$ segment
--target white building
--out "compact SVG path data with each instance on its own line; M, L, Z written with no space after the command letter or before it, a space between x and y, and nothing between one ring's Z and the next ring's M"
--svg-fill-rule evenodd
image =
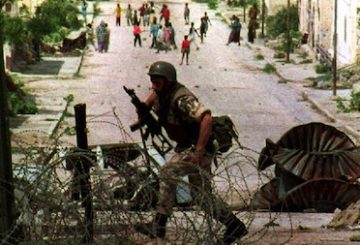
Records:
M331 59L333 57L334 49L335 11L335 1L337 1L337 60L339 67L355 63L359 63L360 59L359 60L360 28L359 22L360 14L360 0L300 0L299 7L299 13L300 21L299 30L303 33L308 36L307 41L308 45L314 49L320 56L327 56Z

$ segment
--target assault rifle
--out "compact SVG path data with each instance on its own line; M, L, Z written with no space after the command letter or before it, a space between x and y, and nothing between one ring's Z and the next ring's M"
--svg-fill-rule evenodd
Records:
M130 89L123 85L125 91L131 98L132 104L136 107L139 119L135 124L130 125L130 130L133 132L140 129L141 134L142 138L146 141L150 135L151 137L153 146L163 156L172 149L172 145L166 136L162 133L162 127L157 120L153 114L150 108L144 103L140 101L135 92L134 89ZM145 127L145 133L143 133L142 128Z

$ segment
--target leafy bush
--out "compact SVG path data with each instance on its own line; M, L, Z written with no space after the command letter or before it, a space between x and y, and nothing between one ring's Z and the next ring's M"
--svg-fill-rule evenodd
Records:
M355 93L353 90L351 93L351 98L347 104L344 98L338 98L336 101L336 105L339 110L340 111L346 113L353 111L360 111L360 91Z
M4 24L4 32L5 40L12 44L16 44L20 45L28 39L34 40L38 43L46 39L46 41L53 40L57 42L67 34L63 29L78 30L83 24L81 20L79 20L77 16L78 12L78 8L74 4L67 0L62 1L52 0L47 0L37 7L34 15L32 15L25 9L22 13L26 16L22 17L19 16L15 17L6 17Z
M201 3L207 3L210 10L211 9L216 9L217 7L217 0L194 0L194 2Z
M18 114L34 114L38 112L38 109L35 103L29 99L23 98L19 96L15 93L13 92L9 92L8 95L8 101L10 104L10 115L15 116Z
M331 71L331 66L329 64L325 63L320 63L322 64L317 64L315 67L315 69L316 73L320 74L327 73Z
M286 33L287 29L287 23L286 25L287 17L287 7L282 7L276 14L272 16L269 16L266 20L267 31L267 35L271 38L275 38L284 33ZM290 31L294 32L298 32L298 25L299 19L298 14L298 10L297 6L291 4L290 9Z
M62 41L70 32L69 29L65 28L61 28L56 32L51 33L48 35L44 36L44 42L49 43L58 43Z
M274 73L276 71L276 67L275 67L272 65L268 63L267 63L263 69L262 70L267 73Z
M209 0L208 3L209 10L210 9L216 9L217 7L217 0Z
M300 44L302 36L302 33L300 32L291 30L290 33L290 40L289 38L290 43L288 43L288 38L287 38L285 33L282 34L278 36L278 40L279 38L281 42L281 46L278 47L278 50L288 52L286 51L293 52L296 47Z
M255 56L256 60L264 60L264 56L262 54L258 54Z
M16 45L22 45L27 37L25 28L26 28L25 24L21 17L18 16L14 17L5 16L3 32L6 41Z

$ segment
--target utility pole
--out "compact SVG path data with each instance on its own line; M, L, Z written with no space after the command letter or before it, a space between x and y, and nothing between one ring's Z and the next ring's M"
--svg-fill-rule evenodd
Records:
M0 201L0 240L7 244L12 244L12 234L14 222L13 208L14 206L14 198L13 181L12 170L11 147L10 141L9 120L9 116L7 99L7 89L5 77L4 53L3 46L4 42L3 37L3 32L2 28L4 23L4 17L2 11L2 5L0 5Z
M337 11L338 7L337 5L338 1L336 0L334 0L334 25L333 44L333 54L332 67L332 71L333 89L333 96L336 96L337 94L337 54Z
M286 29L286 61L287 63L290 62L290 46L291 42L290 29L290 0L288 0L287 3L287 12L286 27L287 31Z

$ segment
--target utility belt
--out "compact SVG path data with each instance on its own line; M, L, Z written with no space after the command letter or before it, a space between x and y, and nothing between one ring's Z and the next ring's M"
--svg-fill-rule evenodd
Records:
M174 150L176 153L180 153L190 148L194 148L195 147L195 143L191 142L178 142ZM211 137L208 142L205 148L206 153L211 154L215 154L217 148L216 145L217 145L216 140L212 137Z

